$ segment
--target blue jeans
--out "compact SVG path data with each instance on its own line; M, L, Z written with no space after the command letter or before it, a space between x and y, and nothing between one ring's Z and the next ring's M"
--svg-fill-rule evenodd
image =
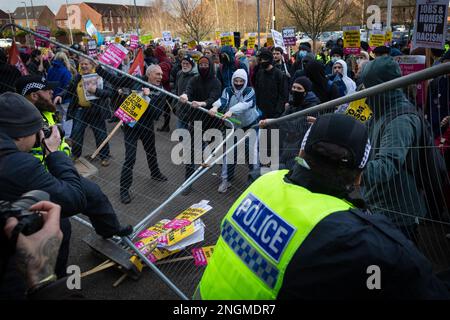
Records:
M99 108L91 107L93 108L78 108L75 112L73 119L73 126L71 135L71 139L73 140L72 152L73 156L77 158L82 155L82 149L84 138L85 131L88 126L90 126L94 134L95 139L97 148L106 139L107 133L105 121ZM103 160L109 158L110 154L109 144L106 144L100 152L99 155L100 159Z

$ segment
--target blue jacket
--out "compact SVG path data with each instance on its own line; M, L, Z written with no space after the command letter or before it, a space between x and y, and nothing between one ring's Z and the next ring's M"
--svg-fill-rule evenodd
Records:
M54 81L59 83L58 87L54 90L54 96L62 95L61 94L62 92L67 89L69 85L72 78L72 75L62 61L58 60L54 60L48 72L47 79L49 81ZM64 103L66 102L65 100Z

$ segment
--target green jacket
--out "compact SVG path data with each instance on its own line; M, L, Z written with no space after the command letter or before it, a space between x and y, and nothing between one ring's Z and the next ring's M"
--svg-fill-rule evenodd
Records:
M418 189L414 176L417 172L419 155L417 148L422 129L421 120L417 114L405 113L406 110L416 110L399 88L368 98L367 103L372 108L373 116L369 123L369 136L372 146L372 152L363 175L363 194L372 211L387 215L398 226L406 226L411 225L416 221L416 217L423 217L427 214L423 198ZM367 88L400 76L400 69L390 57L382 57L369 64L363 74L363 82Z

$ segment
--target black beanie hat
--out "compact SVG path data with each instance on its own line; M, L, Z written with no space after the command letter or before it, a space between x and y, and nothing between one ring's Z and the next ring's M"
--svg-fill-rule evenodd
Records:
M182 59L183 62L184 60L189 62L191 65L193 69L195 65L195 62L191 56L189 55L185 55Z
M43 124L42 116L36 107L24 97L16 93L7 92L0 95L0 132L4 133L12 138L17 138L29 136L38 132L42 128Z
M295 83L302 85L306 92L310 92L312 88L312 83L307 77L303 76L302 76L295 79L294 82Z
M343 57L344 56L343 51L344 50L340 47L333 47L330 52L330 56L334 56L332 55L337 54L341 57Z

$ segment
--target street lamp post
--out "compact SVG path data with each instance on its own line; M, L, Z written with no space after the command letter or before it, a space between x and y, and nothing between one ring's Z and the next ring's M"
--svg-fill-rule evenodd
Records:
M33 2L34 1L30 0L32 11L32 16L33 14L32 21L37 21L37 16L36 18L34 7ZM36 27L35 25L34 27Z
M257 24L258 40L258 51L260 48L260 0L257 0Z
M7 11L9 16L9 21L11 25L11 29L13 38L14 43L15 41L15 31L12 25L13 21L12 23L11 12L9 10Z
M67 25L69 29L70 38L70 42L72 46L73 44L73 37L71 25L69 13L69 9L68 0L66 0L66 9L67 21Z
M139 37L139 26L138 22L137 11L136 0L134 0L134 6L135 16L135 20L136 32Z
M25 12L27 27L29 29L30 29L29 20L27 11L27 7L26 2L20 2L24 4Z

